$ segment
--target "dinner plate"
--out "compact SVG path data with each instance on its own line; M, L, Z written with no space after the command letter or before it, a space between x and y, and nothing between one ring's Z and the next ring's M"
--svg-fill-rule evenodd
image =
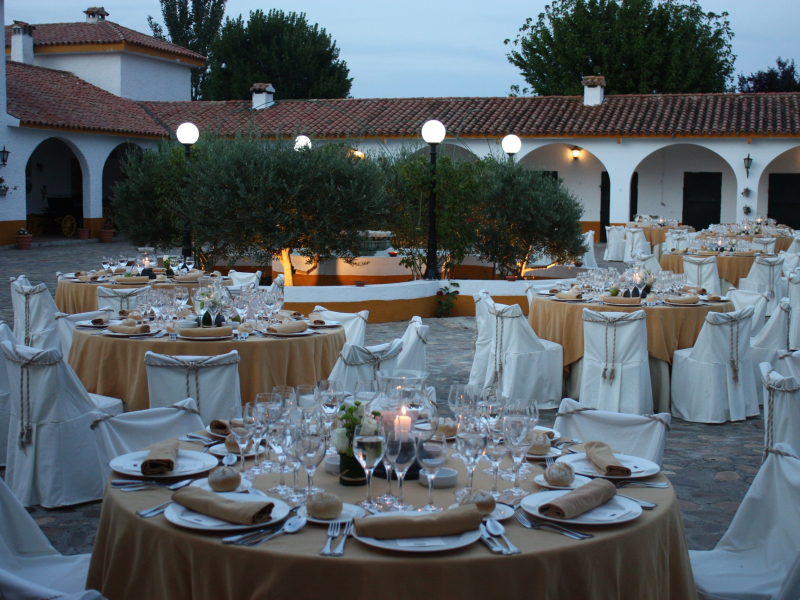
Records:
M207 425L205 428L206 431L214 437L217 438L223 439L227 438L227 435L218 434L211 431L210 426L211 425Z
M625 466L631 468L631 476L611 476L600 474L588 460L585 453L576 453L574 454L564 455L556 460L569 463L577 474L593 477L600 477L611 480L630 479L636 479L649 477L659 472L661 468L657 464L644 458L618 453L614 453L615 457Z
M274 505L269 521L251 525L234 524L223 520L201 514L176 503L169 505L164 513L165 518L172 523L183 528L206 531L229 531L244 530L263 527L279 522L290 513L290 506L281 500L258 493L253 495L252 490L247 493L230 492L220 493L218 495L236 502L271 501Z
M543 474L539 474L534 479L535 483L542 487L557 490L571 490L586 484L591 481L591 478L581 475L575 475L573 483L569 486L555 486L548 483L545 479Z
M102 330L101 333L106 336L113 337L125 338L134 337L149 337L153 336L157 334L162 330L156 329L146 333L122 333L112 332L108 330Z
M213 456L201 452L179 449L178 454L177 464L174 470L164 475L147 475L147 479L168 478L191 475L205 472L217 466L219 460ZM115 458L110 462L111 469L122 474L143 477L141 470L141 464L149 454L149 450L143 450L122 455Z
M461 548L475 543L480 537L480 531L476 530L449 536L439 536L435 538L379 539L357 535L354 531L353 536L359 541L367 545L387 550L403 552L441 552ZM419 516L421 513L411 512L395 512L391 513L378 513L368 518L379 518L398 515ZM423 545L436 541L441 542L434 545Z
M482 518L485 520L488 519L493 519L499 521L505 520L513 516L514 516L514 508L506 504L497 503L495 510L491 514ZM449 505L448 509L456 508L460 505L454 504L450 506Z
M710 304L706 301L700 301L696 303L691 304L679 303L674 303L665 301L665 305L673 307L690 307L707 306Z
M548 458L554 458L562 456L563 451L554 447L551 447L549 451L545 454L541 455L535 455L528 452L527 457L530 460L544 460Z
M198 487L207 491L214 491L208 483L208 478L203 478L193 481L189 486ZM242 479L240 484L238 488L232 491L236 493L241 493L251 489L253 485L252 481L246 479Z
M554 522L581 525L604 525L624 523L636 519L642 512L642 507L634 501L620 496L616 496L604 504L578 516L572 519L561 519L540 514L539 510L540 506L570 492L566 490L552 490L532 494L522 499L520 506L529 514L535 517Z
M295 337L300 337L312 335L316 335L314 331L306 330L301 332L283 333L275 333L262 330L258 330L265 335L273 337L284 337L288 338Z
M586 297L580 299L572 298L559 298L555 296L551 296L553 301L562 302L574 302L578 303L583 302L590 302L594 298Z
M143 286L150 285L145 282L130 282L122 281L126 278L122 277L117 277L116 284L120 285ZM150 280L154 283L165 283L163 282L156 282L156 280Z
M551 442L557 441L561 436L560 432L554 429L548 427L542 426L537 426L533 429L536 431L545 432L552 432L553 436Z
M336 321L328 321L326 320L324 324L309 324L309 327L317 329L326 328L333 328L342 326L340 322Z
M230 452L227 448L224 442L210 447L209 452L217 456L225 456L229 454L234 454L238 457L240 456L240 452ZM245 452L245 457L251 457L255 456L255 446L249 451ZM259 451L259 454L263 453L263 444L262 446L262 450Z
M206 337L188 336L184 336L179 333L177 335L179 338L190 341L216 341L227 340L232 339L233 335L221 336L210 336Z
M330 519L321 519L312 517L308 515L306 505L302 506L298 511L298 515L305 518L312 523L327 525L331 523L346 523L350 521L354 518L358 518L363 517L366 513L365 509L356 505L344 503L340 514L336 518Z
M75 326L82 328L89 328L104 329L111 325L118 325L122 323L122 319L111 319L103 323L98 325L92 324L90 320L76 322Z

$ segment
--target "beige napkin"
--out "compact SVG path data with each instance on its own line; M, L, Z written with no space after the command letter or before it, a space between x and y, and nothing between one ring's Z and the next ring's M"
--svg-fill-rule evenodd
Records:
M151 270L155 273L164 273L166 272L166 268L160 267L155 267Z
M125 272L125 268L123 267L115 267L117 268L113 269L113 273L118 274L124 274Z
M226 326L220 327L198 328L182 328L179 334L183 337L222 337L231 336L233 332L232 327Z
M277 314L285 318L300 318L304 316L301 312L289 310L280 310Z
M116 277L116 282L124 284L137 284L146 283L150 281L149 277L145 276L131 276L129 277Z
M102 269L96 272L100 276L104 276L108 274L106 270L104 269Z
M717 294L708 294L707 296L707 300L717 302L721 301L721 297Z
M707 293L706 289L702 287L696 286L685 285L682 289L683 292L691 293L696 294L705 294Z
M697 304L699 301L699 297L696 295L687 295L685 296L672 296L667 298L667 303L680 304L688 304L686 305Z
M77 279L83 282L93 282L98 280L99 279L99 275L95 273L94 274L77 276Z
M210 422L209 427L210 431L215 434L220 435L226 436L230 434L230 428L228 422L224 420L219 419L215 419Z
M178 449L178 442L175 440L170 442L164 442L154 445L145 459L142 464L142 474L146 476L155 475L164 475L174 470L177 461Z
M150 326L145 324L135 326L117 325L109 325L108 330L115 333L130 334L141 334L150 333Z
M604 303L617 304L625 304L636 305L640 304L640 297L629 298L631 297L624 297L620 295L616 296L605 295L600 298Z
M719 251L704 251L700 250L702 251L698 251L695 253L699 256L714 256L719 255Z
M99 317L91 320L91 324L96 325L101 325L106 323L109 319L108 315L104 315L106 316Z
M247 525L261 524L269 521L275 503L266 501L238 502L225 498L213 492L194 486L186 486L172 493L172 500L177 503L196 512L232 523Z
M173 277L173 280L179 282L195 282L199 280L199 278L204 276L204 273L201 271L194 271L184 275L177 275Z
M600 473L610 476L618 476L627 477L631 475L630 469L623 466L615 456L607 444L599 441L591 441L584 444L584 450L589 461L597 468Z
M672 251L672 254L685 254L689 253L689 248L684 248L682 249L676 249Z
M748 250L746 251L735 251L734 254L736 256L754 256L760 251L754 250Z
M292 321L271 326L267 330L268 333L298 333L307 330L308 324L304 321Z
M559 292L555 294L555 297L561 299L577 300L582 299L582 294L579 292L569 291L567 292Z
M539 507L539 514L560 519L572 519L590 510L603 504L613 498L616 494L616 486L608 480L597 478Z
M309 314L309 319L313 325L324 325L326 321L325 320L320 314L316 312L313 312Z
M353 519L358 536L380 539L389 539L412 538L454 535L478 529L482 521L482 516L476 505L470 504L423 516L414 516L368 517Z

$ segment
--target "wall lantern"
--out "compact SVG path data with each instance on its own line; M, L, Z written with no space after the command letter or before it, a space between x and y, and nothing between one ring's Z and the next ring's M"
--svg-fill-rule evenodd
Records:
M743 159L746 172L746 175L749 179L749 171L752 165L753 160L750 156L749 153L747 157Z
M580 148L576 146L574 146L571 151L572 156L574 160L578 160L580 156L581 152Z
M0 152L0 166L5 167L7 164L8 157L10 153L8 150L7 151L4 145L3 148Z
M311 141L309 137L304 135L300 135L295 139L294 148L297 151L303 150L311 148Z

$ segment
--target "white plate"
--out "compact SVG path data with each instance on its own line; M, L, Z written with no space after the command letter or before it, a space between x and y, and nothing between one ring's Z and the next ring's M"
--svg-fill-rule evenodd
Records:
M566 298L559 298L554 295L552 298L553 301L564 302L589 302L594 299L590 297L584 297L580 299Z
M552 446L547 453L543 455L535 455L528 452L527 457L530 460L544 460L548 458L554 458L559 457L563 454L562 450L558 449Z
M279 499L266 496L259 492L258 494L231 492L218 494L225 498L238 502L269 501L274 503L270 521L251 525L243 525L231 523L198 513L176 503L169 505L164 513L165 519L178 526L190 529L205 531L229 531L244 530L267 526L280 521L288 515L290 510L289 505Z
M212 336L206 337L188 336L184 336L179 333L177 335L178 339L179 338L191 341L214 341L227 340L232 339L233 335L223 336Z
M293 337L300 337L312 335L315 335L315 331L306 329L306 330L301 332L285 333L276 333L268 332L265 330L260 330L264 335L274 337L284 337L288 338Z
M104 329L110 325L118 325L122 323L122 319L110 319L104 323L99 325L92 324L90 320L76 322L75 326L82 328L89 328Z
M394 539L387 539L379 540L374 538L358 536L355 532L353 536L359 541L367 545L388 550L403 552L440 552L447 551L467 546L476 542L480 537L480 530L475 530L456 535L446 536L439 536L438 538L442 543L438 545L426 546L413 546L413 539L402 540ZM407 514L410 516L417 516L421 513L411 512L406 513L400 512L395 512L391 513L379 513L368 518L377 518ZM430 541L434 538L422 538L421 539Z
M700 301L696 303L691 304L679 303L673 303L665 301L666 306L679 307L690 307L707 306L710 304L705 301Z
M324 324L320 325L321 324L309 324L309 327L317 329L324 328L333 328L342 326L340 322L336 321L328 321L326 320Z
M235 454L238 458L240 455L239 451L231 453L224 444L226 443L219 443L209 448L209 453L213 454L217 456L225 456L229 454ZM251 457L255 456L255 446L249 451L245 453L245 457ZM260 454L263 453L264 446L262 444L262 450L258 450Z
M551 440L551 443L556 441L561 437L561 433L558 431L548 427L542 426L536 426L534 430L544 432L552 432L553 436Z
M540 291L535 293L538 296L542 296L547 297L554 296L554 294L549 292L550 291Z
M163 475L147 475L147 479L162 478L167 478L192 475L205 472L217 466L218 459L205 453L180 449L178 453L177 465L173 471ZM121 474L144 477L141 471L141 464L149 453L148 449L122 455L115 458L110 462L110 468Z
M112 332L108 330L102 330L101 333L106 336L111 337L129 338L130 337L149 337L153 336L157 334L162 330L156 329L151 331L148 333L132 333L134 334Z
M483 518L484 520L489 519L493 519L499 521L506 520L514 515L514 510L510 505L498 503L494 511L489 515ZM460 505L454 504L450 506L449 505L448 509L456 508Z
M118 277L116 281L116 284L120 285L143 286L149 285L148 283L144 282L130 282L122 281L126 278L122 277ZM156 283L155 279L150 281Z
M570 463L576 474L594 477L600 477L611 480L628 479L637 479L649 477L659 472L661 468L657 464L644 458L618 453L614 453L615 457L625 466L631 469L631 476L609 476L599 473L587 459L585 453L576 453L559 457L558 461Z
M305 505L301 507L298 511L299 516L307 518L309 522L326 525L332 523L346 523L350 521L354 518L362 518L366 513L364 508L351 504L344 503L343 506L342 511L336 518L330 519L320 519L309 516Z
M575 475L573 483L569 486L565 487L561 486L555 486L548 483L546 481L543 474L539 474L534 478L534 482L545 488L557 490L571 490L586 484L591 481L591 478L581 475Z
M213 491L208 482L208 478L203 478L193 481L189 486L198 487L207 491ZM236 493L241 493L251 489L253 485L252 481L246 479L242 479L239 487L235 490L232 491Z
M210 428L210 425L206 425L205 429L209 434L216 438L222 439L226 439L227 437L226 435L216 434L218 433L213 433Z
M442 467L434 480L434 489L441 489L455 486L457 482L458 472L454 469L447 467ZM428 486L428 481L427 472L422 469L419 473L418 483L427 488Z
M542 505L570 492L565 490L554 490L535 493L523 498L520 504L524 511L535 517L555 522L582 525L603 525L623 523L633 520L641 514L643 508L634 501L620 496L616 496L604 504L578 516L572 519L560 519L540 514L538 509Z

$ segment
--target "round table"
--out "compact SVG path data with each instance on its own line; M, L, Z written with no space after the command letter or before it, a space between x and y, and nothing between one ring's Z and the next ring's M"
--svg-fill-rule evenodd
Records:
M114 287L122 289L146 287L145 284L132 285L75 281L63 278L58 280L55 302L60 312L71 314L76 314L98 310L97 287ZM156 289L173 289L179 285L193 290L198 287L198 282L157 282L151 279L151 285ZM224 285L230 285L229 281Z
M244 600L271 598L342 598L384 600L416 598L516 598L522 595L533 600L549 598L597 598L690 600L697 597L678 502L673 489L627 488L625 494L659 504L653 511L646 511L627 524L573 528L596 535L593 539L578 541L547 531L524 529L514 518L504 521L508 537L523 553L509 556L493 555L479 542L460 549L439 553L400 553L371 548L354 539L348 539L342 559L318 556L326 540L327 526L310 523L294 535L283 535L253 548L222 545L223 534L192 531L170 524L163 515L148 519L139 518L134 512L166 502L172 493L165 489L126 493L106 487L86 588L98 590L110 600L137 598L216 600L225 598ZM365 487L342 487L335 477L318 468L314 483L352 504L364 499ZM426 502L427 490L416 481L405 482L404 500L418 507ZM490 489L492 479L481 472L489 463L481 462L474 479L475 489ZM435 504L446 508L453 502L453 488L435 490ZM257 477L254 487L264 491L277 482L277 474ZM459 471L458 488L467 482L462 461L449 458L447 465ZM374 480L373 495L384 494L385 480ZM533 492L539 489L530 478L521 485ZM181 443L182 448L200 450L199 444ZM668 481L664 475L656 474L651 481ZM511 482L501 482L499 487L508 488Z
M740 279L747 276L755 260L755 256L717 255L717 267L718 275L723 279L731 283L733 286L738 287ZM675 253L664 253L661 258L660 263L662 269L671 271L674 273L684 273L684 267L683 256L692 256L703 257L699 255Z
M149 395L144 357L147 351L170 355L214 356L237 350L240 356L239 373L242 403L252 401L257 393L271 391L274 386L313 384L328 377L346 340L344 328L325 329L319 334L290 338L260 338L252 335L245 341L195 341L183 339L169 341L168 337L144 339L132 339L95 335L96 331L75 329L68 361L89 392L121 399L129 411L149 408Z
M671 230L680 230L694 233L695 229L691 227L681 226L660 227L642 226L642 229L645 237L653 249L659 244L665 243L667 232Z
M787 251L795 238L793 236L781 235L770 236L764 235L723 235L721 236L727 238L748 241L753 241L754 238L764 238L775 237L776 240L775 253L776 254L782 251ZM714 234L709 233L705 234L699 234L698 237L705 237L716 238L720 237L720 234Z

